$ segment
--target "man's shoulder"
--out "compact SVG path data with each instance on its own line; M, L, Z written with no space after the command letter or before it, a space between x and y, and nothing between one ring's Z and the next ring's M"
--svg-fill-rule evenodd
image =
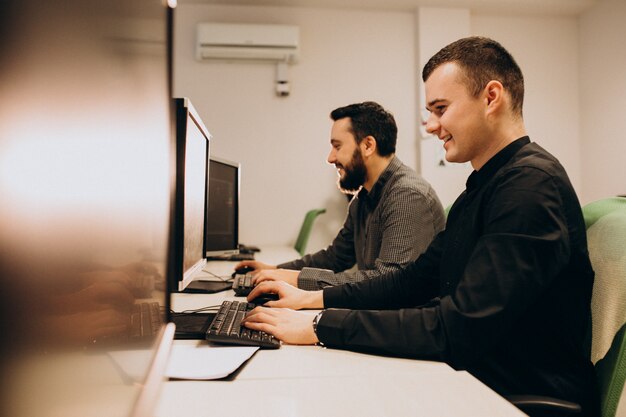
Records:
M533 172L537 175L544 175L552 177L559 177L566 175L565 170L557 158L535 142L531 142L519 150L515 156L504 167L503 173L508 171L527 170Z
M541 189L544 193L552 188L545 185L551 184L555 185L561 193L576 194L566 171L557 158L536 143L530 143L521 149L517 153L509 162L502 167L496 175L491 185L495 187L498 184L506 183L508 189L531 189L538 193Z
M402 164L394 173L388 182L386 187L386 191L390 191L392 190L395 192L403 190L410 192L416 192L422 194L429 194L432 189L432 185L413 169L405 164Z

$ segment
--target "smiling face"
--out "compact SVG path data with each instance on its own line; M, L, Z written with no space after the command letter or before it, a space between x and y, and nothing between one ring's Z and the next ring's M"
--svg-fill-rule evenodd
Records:
M470 161L474 169L478 169L485 163L484 156L485 150L489 148L489 133L487 120L488 100L482 92L476 97L472 96L463 82L463 76L461 68L455 62L448 62L436 68L425 82L427 109L430 113L426 125L427 132L438 136L444 143L447 161L460 163Z
M363 160L360 146L357 144L351 128L351 122L349 118L343 118L334 122L331 129L331 150L328 156L327 160L330 164L334 164L338 170L339 180L339 186L342 191L350 193L357 191L365 182L367 178L367 170Z

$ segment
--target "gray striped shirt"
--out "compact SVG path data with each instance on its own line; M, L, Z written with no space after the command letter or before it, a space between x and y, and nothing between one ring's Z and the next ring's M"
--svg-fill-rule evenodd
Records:
M433 239L445 227L445 218L442 206L436 194L428 182L394 156L369 193L363 188L351 201L345 223L331 244L325 249L313 254L309 254L300 259L278 265L279 268L301 270L298 279L298 287L307 290L314 290L350 282L357 282L373 278L398 269L412 261L425 251ZM358 271L346 271L355 265Z

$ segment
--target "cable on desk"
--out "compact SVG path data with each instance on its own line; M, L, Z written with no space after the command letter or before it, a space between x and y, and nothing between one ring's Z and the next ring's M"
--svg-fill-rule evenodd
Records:
M202 269L202 271L224 282L232 282L234 278L235 277L229 276L231 275L225 276L221 276L214 273L208 270L204 269Z
M170 313L172 316L179 315L183 315L200 313L210 311L218 311L221 305L214 305L212 306L208 306L197 309L189 310L184 310L180 312L176 312L170 309Z

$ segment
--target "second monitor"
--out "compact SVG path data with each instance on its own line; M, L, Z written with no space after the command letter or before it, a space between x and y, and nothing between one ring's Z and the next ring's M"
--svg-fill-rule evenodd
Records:
M226 256L239 253L239 199L240 177L240 164L235 162L211 156L209 164L209 177L207 210L205 220L205 254L206 258Z

